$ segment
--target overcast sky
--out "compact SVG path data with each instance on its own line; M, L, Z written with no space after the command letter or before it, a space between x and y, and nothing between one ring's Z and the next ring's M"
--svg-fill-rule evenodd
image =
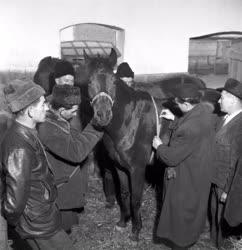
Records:
M129 62L136 73L154 73L187 71L187 65L189 37L197 36L215 32L236 30L242 32L242 0L69 0L65 1L57 0L0 0L0 69L27 68L35 68L40 60L42 58L49 55L59 57L59 29L65 26L78 23L89 22L94 22L118 26L125 29L126 35L124 59Z

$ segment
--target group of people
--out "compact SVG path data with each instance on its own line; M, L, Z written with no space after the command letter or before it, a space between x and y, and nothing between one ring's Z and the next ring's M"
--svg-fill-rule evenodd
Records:
M153 140L153 146L156 150L158 158L168 166L165 171L165 176L164 193L158 226L157 235L163 239L173 249L187 249L195 243L199 238L204 229L207 217L211 227L211 236L217 248L233 249L226 240L230 236L239 237L242 233L240 226L242 222L242 215L241 211L242 202L241 198L242 188L242 114L242 83L234 79L230 78L220 90L221 96L218 101L221 109L225 116L220 116L214 113L215 109L208 101L201 101L201 94L196 86L185 84L177 89L175 101L177 105L183 114L179 119L169 110L163 110L161 117L172 121L169 128L170 135L168 144L163 142L157 135Z
M2 212L7 220L9 228L13 228L22 239L33 249L41 249L45 250L54 249L74 249L73 243L69 237L69 233L75 224L78 224L78 215L84 206L87 181L87 167L83 162L96 144L102 137L103 133L96 128L90 122L81 132L80 123L77 114L79 105L81 101L80 89L74 86L74 70L70 62L59 62L55 68L55 85L50 96L46 98L44 89L30 80L15 80L9 83L4 89L5 98L13 115L12 123L5 133L1 143L1 171L3 191L2 196Z
M32 249L41 249L45 250L56 249L75 249L69 235L74 225L78 223L78 216L85 204L85 194L87 190L87 167L84 160L102 137L103 133L100 128L90 122L82 131L77 111L81 100L80 89L74 85L74 69L69 62L62 61L56 64L54 75L55 83L51 95L46 98L44 89L30 80L14 80L7 85L4 90L5 97L13 116L11 123L6 130L2 132L0 159L1 159L2 212L8 223ZM239 227L242 220L242 199L242 182L242 83L234 79L228 79L221 91L221 98L217 91L213 105L202 98L200 90L196 86L189 84L183 84L176 89L174 101L184 115L177 117L168 109L163 110L159 117L171 120L168 133L169 143L165 142L155 135L152 145L156 151L158 157L166 167L164 179L164 191L162 199L162 206L157 231L157 235L163 239L172 249L187 249L195 243L204 229L207 219L211 225L211 236L218 248L224 245L224 241L228 236L241 234ZM115 75L131 86L134 78L134 73L127 63L122 63ZM103 183L112 187L105 190L107 194L107 207L112 207L115 202L115 191L108 169ZM225 116L220 116L214 111L217 100Z

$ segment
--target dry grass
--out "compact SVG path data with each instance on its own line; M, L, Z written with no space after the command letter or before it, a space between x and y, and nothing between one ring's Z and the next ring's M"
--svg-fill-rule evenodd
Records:
M143 227L140 236L140 240L136 245L128 239L131 228L130 223L127 228L122 232L115 230L115 225L119 218L119 209L117 204L113 209L105 209L105 198L102 189L102 183L100 179L92 176L89 183L89 192L87 198L87 204L85 208L85 212L80 215L80 223L75 229L71 236L75 242L76 249L93 250L110 250L108 249L122 250L126 249L133 250L165 250L170 249L161 244L155 244L153 241L153 234L154 222L156 214L156 205L155 192L153 188L146 186L143 197L142 208ZM211 250L215 249L210 241L208 233L203 233L198 243L190 249L193 250Z

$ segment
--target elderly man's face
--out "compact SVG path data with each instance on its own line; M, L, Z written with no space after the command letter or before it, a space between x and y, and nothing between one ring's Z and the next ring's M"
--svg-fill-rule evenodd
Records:
M74 83L74 77L71 75L65 75L61 77L55 79L57 85L72 85L73 87Z
M131 87L133 84L133 78L131 77L121 77L121 78L127 85Z

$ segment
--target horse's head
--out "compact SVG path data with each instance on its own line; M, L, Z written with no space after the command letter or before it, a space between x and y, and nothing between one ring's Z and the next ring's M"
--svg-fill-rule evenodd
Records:
M84 51L85 62L89 78L88 92L91 100L91 104L93 108L94 114L94 118L97 124L101 126L107 126L110 122L113 116L112 109L115 99L115 91L116 87L114 83L115 83L116 78L113 72L113 69L117 61L117 56L116 52L112 49L110 54L107 58L99 55L94 57L89 57Z

